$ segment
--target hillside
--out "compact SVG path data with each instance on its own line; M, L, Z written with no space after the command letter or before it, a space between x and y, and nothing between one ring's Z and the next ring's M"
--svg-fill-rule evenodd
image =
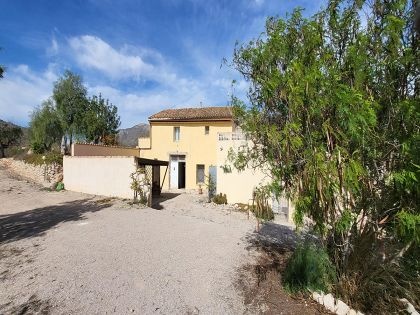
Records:
M130 128L122 129L119 130L117 136L117 140L119 145L124 146L134 147L138 145L138 138L141 137L147 137L149 136L150 128L149 124L141 123L139 124L134 126Z
M20 144L22 146L27 146L29 142L28 135L28 128L19 126L19 125L14 124L10 122L5 121L1 119L0 120L0 125L2 125L4 124L12 126L21 128L23 132L23 135Z

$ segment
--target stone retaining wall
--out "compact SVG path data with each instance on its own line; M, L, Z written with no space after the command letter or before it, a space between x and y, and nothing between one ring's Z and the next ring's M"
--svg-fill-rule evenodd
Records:
M12 158L5 158L0 160L0 166L5 167L14 173L24 178L32 181L42 185L46 187L49 187L56 182L62 180L62 176L63 170L61 165L55 163L48 165L35 165L26 163L21 160L16 160Z

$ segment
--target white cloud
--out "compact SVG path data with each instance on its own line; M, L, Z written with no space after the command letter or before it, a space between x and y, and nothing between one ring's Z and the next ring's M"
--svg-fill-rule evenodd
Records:
M28 124L29 114L35 106L40 104L52 94L53 84L57 79L60 72L56 69L72 63L74 57L80 69L71 69L83 76L90 95L102 93L103 97L108 99L118 107L118 111L121 117L122 127L129 127L142 122L147 122L147 118L154 113L166 108L192 107L201 105L226 105L232 92L245 91L245 81L238 81L232 88L232 80L238 77L230 69L225 67L220 68L220 59L211 57L203 51L196 49L189 50L192 64L201 71L193 76L185 75L183 71L176 71L168 64L160 53L146 47L139 48L125 45L119 50L97 37L88 35L74 37L68 40L68 49L62 49L53 37L51 44L51 50L57 49L60 65L50 64L44 71L36 72L27 65L18 65L6 73L6 77L0 81L0 118L10 120L19 123ZM151 87L145 87L137 82L129 84L124 80L127 79L154 80L156 84ZM88 70L93 68L94 74Z
M167 108L171 108L193 106L198 106L202 102L205 104L211 101L202 89L196 85L192 85L188 88L174 89L171 88L152 91L134 92L126 92L114 87L103 85L88 87L89 94L93 94L97 95L100 93L111 102L118 107L118 111L121 118L123 128L132 126L141 122L147 122L148 117L154 113Z
M113 79L133 78L138 79L149 79L158 77L158 70L153 64L145 62L140 54L134 54L129 52L130 49L127 47L117 50L101 39L101 38L89 35L84 35L82 36L70 38L68 42L72 50L77 63L82 67L92 68L101 72Z
M17 66L14 68L9 68L4 78L0 80L0 118L20 124L26 124L29 119L29 115L35 106L39 105L52 94L53 82L57 80L57 77L54 64L50 64L44 72L40 73L33 72L27 65L22 64Z

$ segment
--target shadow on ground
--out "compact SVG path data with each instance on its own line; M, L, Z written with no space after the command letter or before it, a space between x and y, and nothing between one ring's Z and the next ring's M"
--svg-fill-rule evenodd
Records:
M267 222L262 225L259 232L249 233L246 237L248 244L247 249L255 248L259 249L286 250L293 250L298 242L298 238L292 227L271 222Z
M20 305L16 306L9 306L13 303L9 303L4 305L0 305L0 310L6 314L17 314L21 315L32 314L50 314L50 309L51 307L49 301L44 301L39 299L36 295L32 295L28 300L28 301Z
M88 212L95 212L111 206L109 203L99 203L92 201L89 198L80 200L68 202L57 205L39 208L22 212L0 216L0 244L12 242L17 240L39 236L60 223L70 221L75 221L84 219L84 214Z
M164 208L165 207L161 204L166 201L174 198L180 195L180 193L171 193L167 192L169 193L162 193L158 196L153 196L153 200L151 208L158 210L163 210Z
M328 314L322 307L313 301L302 296L291 295L283 288L282 278L287 262L296 246L299 239L292 227L269 222L263 224L259 232L250 233L246 236L247 246L247 250L256 250L259 254L254 262L242 266L238 271L235 286L243 297L246 308L250 313L279 314Z

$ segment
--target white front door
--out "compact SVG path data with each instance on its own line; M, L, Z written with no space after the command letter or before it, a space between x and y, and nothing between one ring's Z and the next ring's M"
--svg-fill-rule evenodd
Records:
M178 156L171 156L170 163L170 189L177 189L178 187Z

